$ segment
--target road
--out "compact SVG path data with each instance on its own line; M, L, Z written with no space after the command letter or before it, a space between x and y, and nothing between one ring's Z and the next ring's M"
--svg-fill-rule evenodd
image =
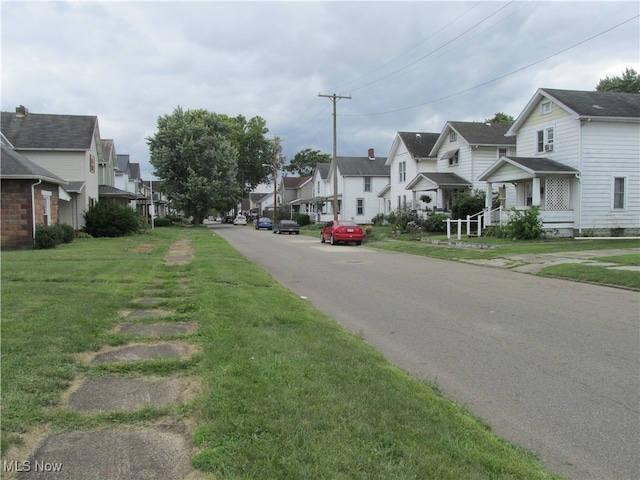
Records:
M280 283L306 299L346 329L359 334L394 363L425 380L436 383L445 395L464 405L490 425L494 433L537 454L547 469L570 479L636 480L640 478L640 296L637 292L528 275L503 269L457 263L354 246L331 246L311 237L279 235L246 227L215 224L208 227L228 241L249 260L261 266Z

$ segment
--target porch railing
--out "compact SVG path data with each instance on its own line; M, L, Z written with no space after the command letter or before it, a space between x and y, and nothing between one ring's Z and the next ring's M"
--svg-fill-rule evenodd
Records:
M503 210L502 205L493 209L489 209L483 210L473 215L467 215L466 220L460 219L453 220L449 218L443 221L447 224L447 238L451 240L451 225L452 223L457 225L457 239L460 240L462 232L462 224L466 224L466 235L471 237L472 225L475 223L476 236L481 237L483 225L486 226L493 225L494 221L493 217L496 212L498 213L498 220L501 226L503 222Z

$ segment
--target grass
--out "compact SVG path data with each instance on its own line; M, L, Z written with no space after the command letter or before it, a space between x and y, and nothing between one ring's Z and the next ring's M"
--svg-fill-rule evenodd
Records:
M489 237L467 237L463 235L461 240L467 247L449 245L446 235L405 234L393 236L391 227L373 226L370 234L365 237L364 244L374 248L453 261L487 260L506 257L513 255L558 253L569 252L636 248L640 247L640 242L636 239L580 239L564 238L521 241ZM636 271L615 270L601 266L594 266L575 264L566 264L545 268L539 274L541 275L627 288L640 289L640 274ZM598 257L599 262L610 262L628 266L640 266L640 254L631 254L614 257ZM310 236L317 236L318 225L303 228L303 233ZM454 235L452 239L452 243L458 242ZM440 243L432 243L424 240L432 240Z
M53 250L5 252L2 259L2 439L3 451L30 429L47 423L54 431L153 422L162 417L189 418L197 451L192 460L196 467L219 478L444 479L540 479L557 477L545 471L532 455L494 436L484 423L428 385L387 362L381 354L291 293L205 228L185 229L172 227L157 229L151 234L119 239L82 239ZM173 321L198 320L199 331L185 339L199 346L202 352L190 361L163 361L115 366L93 366L74 360L73 354L95 350L118 341L110 331L119 321L118 310L131 307L131 301L159 283L167 286L167 303L178 310ZM202 391L187 405L112 414L82 415L60 405L61 396L73 379L104 374L137 375L187 375L201 379ZM189 265L168 267L162 263L169 244L186 234L191 240L196 256ZM180 287L186 282L191 286L187 296Z

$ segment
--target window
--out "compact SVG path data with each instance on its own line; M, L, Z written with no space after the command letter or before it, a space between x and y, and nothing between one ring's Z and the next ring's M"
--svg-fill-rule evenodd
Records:
M317 184L317 190L316 195L319 195L320 193L320 181L318 181Z
M554 147L554 127L550 127L543 130L537 131L537 152L542 153L546 152L553 151Z
M545 115L551 113L552 109L552 102L550 101L543 101L540 105L540 113L541 115Z
M405 182L406 180L406 162L399 162L399 182Z
M533 183L530 179L529 181L526 181L524 185L525 189L525 205L528 206L532 206L533 202Z
M51 226L51 200L52 192L42 190L43 204L43 226Z
M502 158L503 156L507 156L508 154L508 149L506 148L498 148L498 159Z
M94 156L92 155L90 155L90 173L95 173L96 169L96 160Z
M625 177L614 177L613 182L613 209L625 209Z
M357 200L357 215L364 215L364 199L360 198L358 199Z
M450 142L453 142L457 140L457 132L453 131L451 131L450 134Z
M364 177L364 191L367 192L371 192L371 177Z
M459 163L458 153L457 149L456 152L449 157L449 166L456 165Z

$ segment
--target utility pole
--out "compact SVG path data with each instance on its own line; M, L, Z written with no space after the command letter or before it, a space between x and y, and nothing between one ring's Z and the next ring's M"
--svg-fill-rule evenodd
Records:
M337 172L337 163L336 159L337 155L337 134L336 111L336 104L338 99L351 99L351 96L339 96L334 93L333 95L319 94L318 96L332 99L333 105L333 147L332 164L331 164L333 171L333 216L334 220L338 220L338 195Z
M276 136L274 139L274 156L273 160L274 176L274 207L273 226L275 227L277 220L277 162L278 152L279 138Z

